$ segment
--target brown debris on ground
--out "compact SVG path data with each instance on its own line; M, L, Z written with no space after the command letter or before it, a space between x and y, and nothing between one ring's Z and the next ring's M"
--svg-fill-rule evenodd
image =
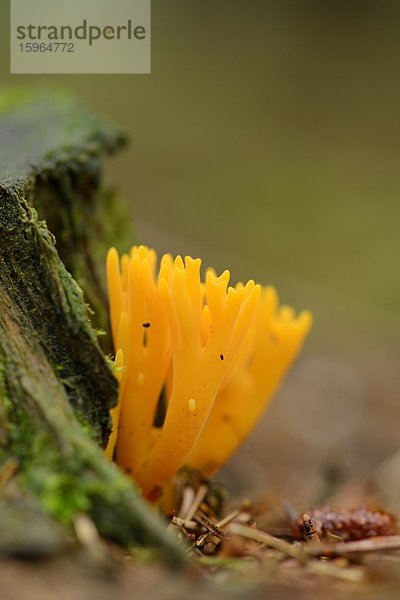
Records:
M167 529L181 541L191 559L186 569L175 572L161 564L152 550L134 548L129 552L102 539L89 516L82 514L75 519L73 531L54 552L37 552L44 547L36 538L41 536L40 527L20 540L22 552L8 555L4 546L0 566L1 599L7 600L25 599L27 590L31 599L49 600L53 597L83 600L109 598L124 600L135 595L151 600L164 600L189 597L193 600L235 598L272 598L298 600L319 598L322 589L326 600L360 595L364 598L389 599L400 584L400 539L396 518L378 508L365 507L338 509L327 506L311 509L299 516L294 510L275 499L268 499L262 504L253 503L246 499L232 505L225 500L222 487L186 474L181 481L180 496L176 510L168 516Z
M297 591L318 589L327 578L331 592L372 592L379 589L382 594L387 586L398 584L398 574L394 578L395 567L400 568L400 539L398 523L395 517L378 507L358 506L354 508L336 509L330 506L315 508L294 519L288 516L285 528L281 519L277 519L276 525L263 531L257 527L257 519L265 520L265 515L247 500L219 515L213 508L213 488L203 481L197 488L187 485L183 487L180 507L176 514L171 514L169 527L188 547L188 551L198 562L209 576L220 581L230 577L244 581L250 577L260 584L291 586Z

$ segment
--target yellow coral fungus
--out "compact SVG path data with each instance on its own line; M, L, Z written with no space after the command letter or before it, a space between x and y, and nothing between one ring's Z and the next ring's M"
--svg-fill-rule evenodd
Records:
M116 354L117 375L120 381L119 405L112 411L113 429L106 452L115 459L138 483L146 497L155 500L182 465L194 466L208 476L222 466L248 435L300 348L311 324L311 315L306 311L296 317L290 307L279 307L274 288L263 289L252 281L232 287L228 286L230 275L227 270L219 277L210 269L203 284L200 277L200 259L163 256L157 277L155 251L142 246L134 247L119 259L116 249L108 251L107 265L112 331ZM162 388L166 395L166 415L161 427L153 426Z

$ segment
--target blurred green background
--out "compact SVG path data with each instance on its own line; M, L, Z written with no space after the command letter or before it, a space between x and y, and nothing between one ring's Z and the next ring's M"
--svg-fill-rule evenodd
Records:
M10 76L9 71L9 18L6 0L0 0L1 48L0 84L61 84L77 92L96 110L128 130L132 142L127 152L107 164L108 177L116 182L130 205L139 241L164 250L204 257L205 263L220 269L230 267L234 279L251 278L276 285L283 302L314 311L315 325L301 358L259 429L230 467L233 481L239 471L243 484L260 490L268 486L295 494L298 479L307 471L323 487L326 467L336 468L343 480L366 476L400 446L400 279L399 272L400 168L400 3L395 1L313 0L176 0L152 2L152 75ZM249 459L253 465L250 476L247 467Z

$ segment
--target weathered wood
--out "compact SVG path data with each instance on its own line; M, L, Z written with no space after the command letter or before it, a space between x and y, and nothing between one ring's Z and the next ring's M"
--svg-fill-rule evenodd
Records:
M119 203L112 189L104 187L102 183L102 159L105 154L113 153L126 142L124 134L78 105L75 99L65 94L56 92L39 94L29 91L12 91L1 96L0 103L0 186L11 192L21 190L31 207L36 209L40 218L46 221L49 230L55 238L57 251L66 268L84 291L86 299L93 311L92 319L96 327L108 330L108 314L104 275L104 253L108 245L125 247L132 239L132 228L123 205ZM112 349L108 338L103 341L107 352Z
M92 235L98 244L102 233L96 228L101 221L93 216L100 200L101 159L104 153L115 150L123 141L121 134L84 110L71 99L59 93L31 95L21 92L0 101L0 461L15 457L19 465L16 481L19 487L36 496L43 508L68 524L78 511L88 511L102 533L123 543L139 542L157 546L172 562L183 562L183 552L142 500L131 482L113 465L106 461L99 446L105 445L110 429L109 409L117 400L117 384L91 325L83 293L60 259L58 247L65 262L75 274L89 296L98 294L97 303L105 311L93 255ZM55 231L50 233L43 216L53 225Z

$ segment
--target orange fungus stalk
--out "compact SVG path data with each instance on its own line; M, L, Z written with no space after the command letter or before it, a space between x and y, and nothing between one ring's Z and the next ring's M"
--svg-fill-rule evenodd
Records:
M290 307L280 306L274 287L262 288L251 280L244 285L229 286L230 273L226 271L218 276L209 268L202 283L200 273L201 260L163 255L158 273L155 250L142 246L134 246L128 255L119 256L113 247L106 256L112 333L116 353L115 372L120 384L119 402L111 413L113 426L106 452L134 478L147 498L155 500L161 496L164 488L184 464L210 476L224 464L248 436L297 355L310 328L312 319L308 311L296 316ZM165 419L160 427L154 425L161 393L166 400Z

